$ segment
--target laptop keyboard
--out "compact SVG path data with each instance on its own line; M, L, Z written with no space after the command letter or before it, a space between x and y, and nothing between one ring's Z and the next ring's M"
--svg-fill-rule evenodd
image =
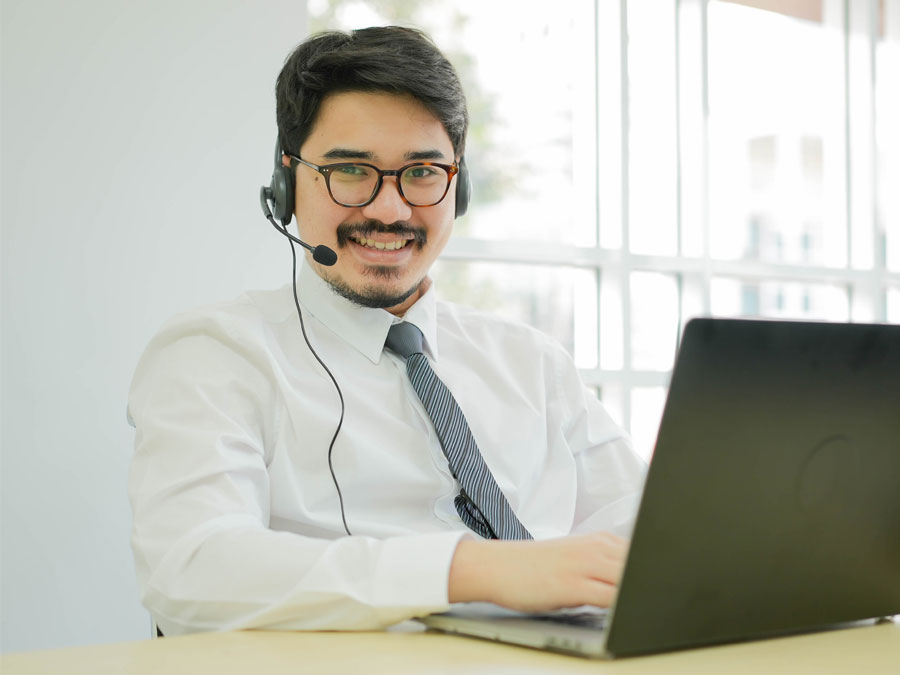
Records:
M559 613L536 615L532 617L539 620L600 630L603 629L606 623L608 614L606 613L583 611L585 612Z

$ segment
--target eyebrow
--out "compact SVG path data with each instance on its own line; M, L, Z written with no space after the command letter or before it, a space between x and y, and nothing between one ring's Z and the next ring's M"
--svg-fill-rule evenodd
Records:
M361 160L375 161L377 157L374 152L350 148L337 147L331 149L322 155L324 159L345 160ZM430 149L419 151L410 151L404 154L404 159L411 161L421 161L446 159L444 153L437 149Z
M412 161L427 160L434 160L445 159L445 155L440 151L436 149L431 149L431 150L407 152L405 158Z
M348 148L337 147L330 150L323 154L323 157L327 159L359 159L374 160L375 156L372 152Z

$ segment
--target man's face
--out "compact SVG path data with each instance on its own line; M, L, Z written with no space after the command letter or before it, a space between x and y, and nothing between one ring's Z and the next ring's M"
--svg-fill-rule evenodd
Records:
M386 177L374 201L363 207L345 207L334 202L328 194L324 176L308 166L298 165L296 169L295 212L301 237L313 245L327 245L336 251L338 258L335 266L325 267L310 260L316 272L343 295L360 304L383 307L401 316L428 287L427 272L446 244L451 233L455 207L455 177L445 198L435 206L416 207L406 204L399 194L395 176ZM345 92L330 95L322 102L312 132L300 150L300 158L318 165L346 162L365 162L384 170L396 169L419 160L450 164L455 160L452 144L441 122L412 97L383 93Z

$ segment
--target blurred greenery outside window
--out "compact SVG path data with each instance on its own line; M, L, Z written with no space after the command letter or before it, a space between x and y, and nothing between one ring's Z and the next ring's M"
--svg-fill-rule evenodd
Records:
M309 31L396 24L424 29L456 66L464 85L471 117L466 156L475 187L470 213L456 221L454 237L433 272L440 296L528 323L560 340L615 418L631 432L640 453L650 458L677 344L686 321L695 316L752 316L837 321L900 321L900 69L900 0L628 0L621 2L566 0L552 4L473 0L308 0Z

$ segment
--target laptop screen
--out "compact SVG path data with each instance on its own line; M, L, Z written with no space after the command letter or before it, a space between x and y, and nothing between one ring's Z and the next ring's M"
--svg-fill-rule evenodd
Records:
M618 655L753 638L900 613L900 326L708 319L691 320L684 333L607 642L608 651Z

